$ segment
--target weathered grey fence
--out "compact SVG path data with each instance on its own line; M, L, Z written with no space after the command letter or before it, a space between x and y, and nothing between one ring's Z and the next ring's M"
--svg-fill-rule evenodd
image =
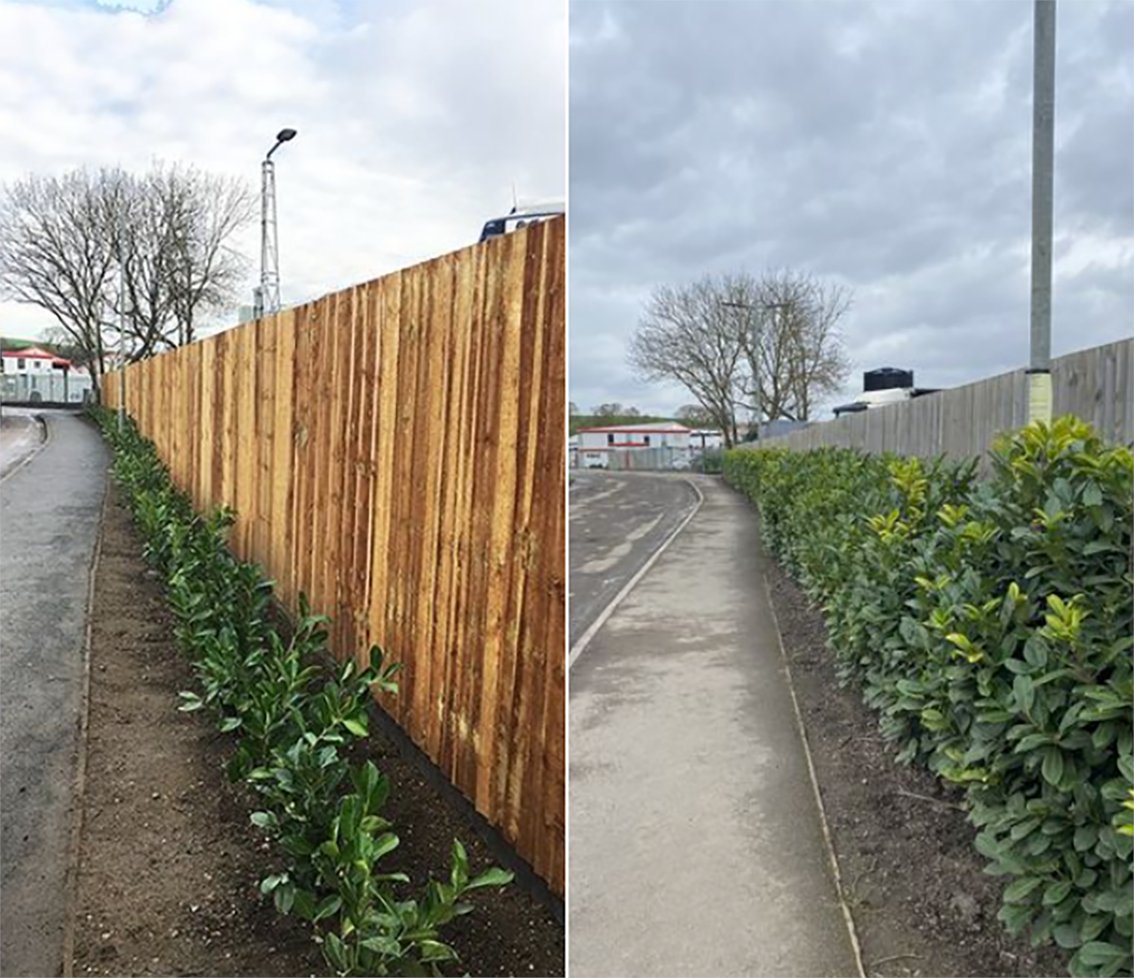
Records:
M955 457L984 455L998 434L1026 424L1026 373L1020 369L981 381L906 401L849 415L774 438L764 439L761 444L804 450L826 446L857 448L873 453L890 452L927 457L943 454ZM1127 445L1134 440L1134 338L1073 353L1052 361L1053 415L1074 414L1091 423L1106 441Z
M1053 362L1054 415L1074 414L1091 423L1104 439L1115 443L1130 444L1134 439L1134 338L1068 354Z
M647 448L613 449L607 453L608 467L613 470L628 470L659 471L690 467L690 454L687 449L668 446L655 446Z

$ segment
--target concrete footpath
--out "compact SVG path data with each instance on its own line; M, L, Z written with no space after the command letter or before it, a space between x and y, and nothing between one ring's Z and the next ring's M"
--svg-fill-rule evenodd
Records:
M61 973L64 918L68 907L65 876L69 854L77 740L82 689L84 640L91 564L109 458L95 427L77 416L63 412L43 411L48 433L46 446L29 462L0 480L0 974L7 976L49 976Z
M705 497L703 507L600 630L570 673L569 954L572 976L857 976L858 968L834 882L780 649L764 588L755 519L742 498L711 477L695 480Z

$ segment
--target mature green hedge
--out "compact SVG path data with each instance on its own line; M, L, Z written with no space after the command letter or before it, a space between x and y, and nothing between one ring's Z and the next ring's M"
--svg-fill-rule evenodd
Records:
M367 736L371 686L396 693L395 666L383 667L381 651L371 649L371 667L361 672L349 661L326 679L326 617L309 614L305 605L291 637L286 639L272 623L272 585L256 566L236 560L224 543L233 512L221 509L203 517L195 514L188 498L174 487L152 443L140 437L131 422L120 430L112 413L98 410L94 415L115 452L114 475L145 541L145 556L165 574L179 645L191 660L200 689L181 693L182 710L210 709L221 731L234 732L239 740L227 770L230 778L247 782L261 798L262 808L250 817L272 839L283 866L261 882L261 892L272 895L277 910L309 920L328 963L338 975L437 975L443 963L457 960L456 951L439 939L441 927L472 908L462 899L478 887L507 884L512 874L494 868L470 880L464 847L454 839L449 879L429 882L418 900L400 895L406 875L381 871L378 864L400 841L381 812L390 785L372 762L352 765L342 753L351 740Z
M973 465L827 449L806 452L734 450L725 456L725 478L759 505L764 542L823 609L841 677L857 682L904 759L924 764L942 778L964 787L979 851L990 860L988 872L1010 877L999 917L1013 933L1028 929L1034 943L1052 940L1070 951L1072 975L1130 975L1134 886L1131 869L1134 763L1132 755L1134 577L1130 569L1134 458L1127 448L1107 448L1086 424L1067 416L1049 426L1034 424L1000 441L993 452L991 479L977 481Z

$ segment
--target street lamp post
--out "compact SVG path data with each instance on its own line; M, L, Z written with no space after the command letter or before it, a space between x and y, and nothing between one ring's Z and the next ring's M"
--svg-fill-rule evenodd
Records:
M1055 0L1036 0L1034 14L1032 201L1032 241L1030 332L1030 351L1028 375L1028 422L1039 420L1050 423L1052 407L1052 390L1050 368L1052 276L1054 99L1055 77Z
M126 225L124 203L120 189L119 193L117 221L117 256L119 268L118 289L118 347L118 395L117 426L120 433L125 430L126 408L125 370L126 366L126 296L125 231Z
M278 239L274 163L271 157L281 144L292 139L297 135L296 129L286 128L279 131L276 140L262 162L261 218L261 271L260 284L255 293L254 312L257 319L266 313L277 312L280 306L278 254Z
M753 375L754 397L755 401L754 408L756 416L757 438L759 435L759 419L761 407L761 397L759 373L759 357L760 325L758 319L754 320L751 314L756 307L751 304L737 301L722 301L720 305L724 308L742 310L747 314L749 321L749 332L751 336L752 353L750 364Z
M779 310L787 310L790 306L790 302L762 302L757 305L734 301L721 301L721 307L743 310L749 315L752 350L750 365L752 370L754 390L754 408L756 416L757 438L759 438L760 415L762 410L762 396L760 386L759 359L762 336L762 320L758 317L753 317L752 313L758 309L763 312Z

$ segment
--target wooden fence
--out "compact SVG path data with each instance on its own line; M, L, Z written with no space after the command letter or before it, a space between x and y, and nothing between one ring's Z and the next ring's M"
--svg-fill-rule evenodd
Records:
M336 655L362 657L376 643L404 665L399 695L381 704L559 895L564 887L565 443L565 227L558 218L295 307L125 369L125 406L199 508L227 504L237 511L230 544L238 556L261 563L277 583L277 596L292 609L303 591L314 609L333 616L331 643ZM107 402L116 407L123 382L119 374L104 383Z
M929 457L941 454L960 457L984 455L998 434L1026 424L1027 377L1023 368L974 383L909 400L848 415L765 440L761 444L805 450L828 445L857 448L874 453L891 452ZM1052 361L1053 416L1072 413L1091 423L1105 440L1126 445L1134 441L1134 340L1124 340L1070 354Z

